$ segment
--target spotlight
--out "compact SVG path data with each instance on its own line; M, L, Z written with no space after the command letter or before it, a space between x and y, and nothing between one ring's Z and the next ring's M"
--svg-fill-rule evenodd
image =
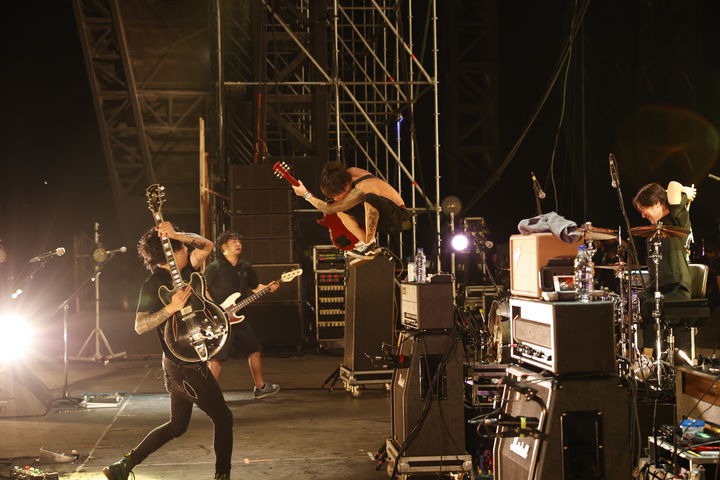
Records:
M25 322L22 318L16 315L7 313L0 315L0 330L5 333L5 339L0 346L0 364L11 361L16 358L23 356L29 349L32 343L33 337L33 332L29 324Z
M457 234L451 239L451 244L454 250L460 252L464 251L469 247L470 241L467 235L463 234Z

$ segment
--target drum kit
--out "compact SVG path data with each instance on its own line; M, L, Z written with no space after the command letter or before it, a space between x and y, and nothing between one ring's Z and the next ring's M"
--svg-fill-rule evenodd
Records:
M653 388L662 389L664 380L663 375L663 368L673 366L674 339L672 330L668 331L667 344L667 361L663 361L663 350L664 326L662 320L662 303L663 295L660 291L659 282L659 268L662 257L660 247L663 239L685 236L689 234L688 230L660 222L655 224L630 228L630 235L647 239L649 243L648 259L652 262L654 282L654 302L652 316L655 326L654 357L652 361L640 354L638 336L638 327L643 321L640 313L641 303L638 295L645 287L642 267L629 265L619 257L618 262L608 265L596 265L595 269L612 271L619 284L618 293L604 292L598 299L613 301L618 338L618 354L620 358L620 373L633 375L640 380L651 382ZM594 227L589 222L578 228L591 256L596 252L594 241L617 240L620 247L622 238L619 230Z

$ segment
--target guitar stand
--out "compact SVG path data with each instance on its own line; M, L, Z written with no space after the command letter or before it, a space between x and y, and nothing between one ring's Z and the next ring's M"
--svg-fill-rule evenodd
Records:
M329 382L328 392L332 392L334 389L336 384L340 378L340 367L337 367L325 380L321 386L321 388L325 388Z
M387 452L387 443L383 442L376 452L373 458L376 462L375 469L377 471L381 471L382 465L386 463L388 455Z

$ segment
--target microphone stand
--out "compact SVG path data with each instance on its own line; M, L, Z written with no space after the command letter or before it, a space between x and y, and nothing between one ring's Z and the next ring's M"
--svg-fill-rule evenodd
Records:
M632 308L632 293L631 289L632 283L631 278L633 270L640 268L639 257L633 235L629 234L628 237L630 247L627 255L628 281L628 293L627 297L628 301L628 325L632 325L633 321ZM614 171L615 175L613 188L616 190L620 208L625 224L627 232L630 233L631 228L624 202L616 160L613 156L613 162L615 167ZM635 342L634 348L630 348L631 355L628 360L632 366L634 359L634 355L638 341L637 334L637 327L635 327L635 335L633 335ZM644 291L645 288L645 280L640 273L640 280Z

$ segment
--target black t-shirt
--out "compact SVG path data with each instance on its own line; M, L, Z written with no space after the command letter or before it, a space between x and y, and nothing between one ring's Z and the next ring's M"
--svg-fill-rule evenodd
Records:
M662 239L660 249L662 256L658 267L660 291L664 293L675 292L690 298L691 291L691 279L685 253L685 246L688 235L684 236ZM683 193L681 204L677 205L669 205L669 213L660 220L664 225L675 226L690 230L691 226L689 214L687 207L687 196ZM648 268L650 275L650 280L645 291L652 292L655 288L655 268L649 256L652 251L652 243L648 240L647 246L648 250Z
M230 295L239 291L244 299L254 289L260 284L256 273L252 267L251 263L243 259L239 259L237 265L233 266L223 255L219 255L215 260L208 265L205 271L205 277L207 281L208 290L215 303L219 305Z
M173 287L171 275L168 271L162 268L156 268L146 279L141 288L140 295L136 312L156 313L165 306L160 299L158 292L159 288L163 285L171 289ZM180 364L186 364L190 363L177 358L169 349L165 341L163 332L165 327L165 321L156 328L164 354L174 362ZM195 270L189 265L181 271L181 275L184 281L188 282L191 274Z

